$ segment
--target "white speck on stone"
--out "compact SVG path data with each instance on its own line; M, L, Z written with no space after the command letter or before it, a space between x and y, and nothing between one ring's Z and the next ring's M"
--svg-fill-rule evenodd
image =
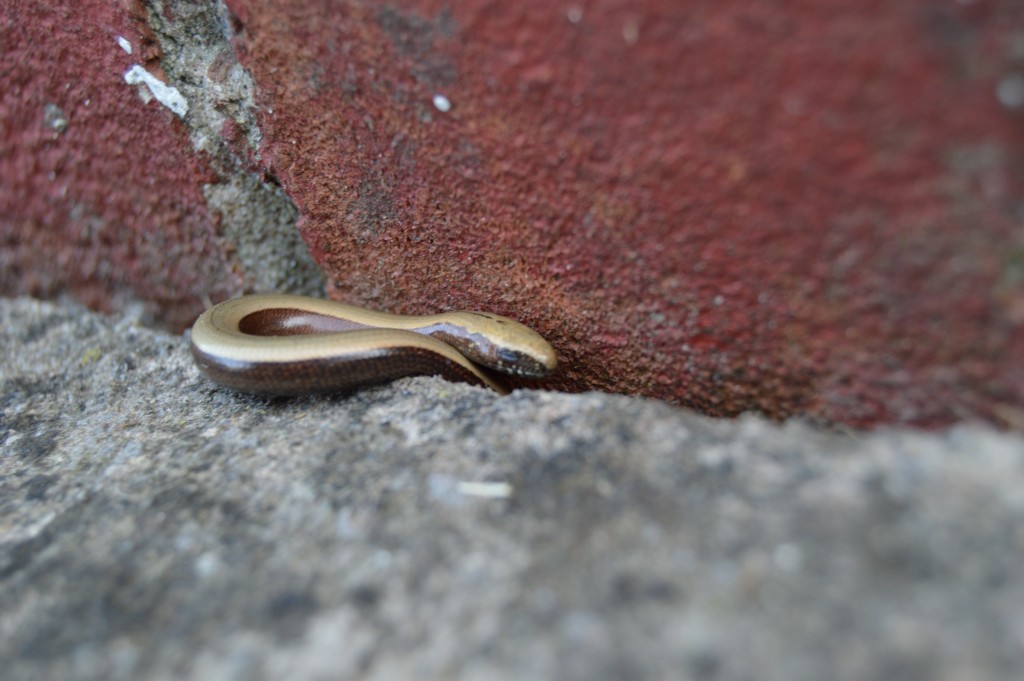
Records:
M432 101L435 108L441 112L446 113L451 110L451 102L447 97L441 94L435 94Z
M116 41L121 48L129 55L133 53L133 47L131 42L127 39L122 36L116 36Z
M124 75L125 82L130 85L144 84L155 99L181 118L188 112L188 102L176 88L167 85L148 72L142 66L135 64Z
M459 481L456 486L456 491L462 495L482 498L499 499L507 498L512 495L513 489L510 484L502 482L481 482Z
M996 95L999 102L1004 106L1011 109L1019 109L1024 107L1024 75L1018 74L1014 74L1002 78L998 83L996 89Z
M207 579L213 576L220 571L221 566L221 562L217 556L210 551L199 556L194 562L193 569L196 576L202 579Z
M566 13L566 16L570 23L574 24L578 24L582 21L583 15L583 10L579 5L574 5L569 8Z

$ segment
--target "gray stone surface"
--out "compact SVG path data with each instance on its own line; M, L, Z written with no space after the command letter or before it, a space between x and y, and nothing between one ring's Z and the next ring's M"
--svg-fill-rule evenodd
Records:
M67 305L0 300L0 667L3 679L655 679L786 680L1015 679L1024 673L1024 438L971 426L934 434L900 431L844 435L794 423L779 426L756 417L717 421L655 403L613 396L518 392L508 397L428 378L405 380L345 398L274 400L238 396L209 384L192 368L184 339L140 328L129 317L109 320Z

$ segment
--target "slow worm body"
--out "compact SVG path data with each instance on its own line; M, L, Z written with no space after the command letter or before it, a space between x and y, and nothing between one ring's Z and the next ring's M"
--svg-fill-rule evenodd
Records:
M439 375L448 379L486 386L503 393L508 391L487 369L525 377L542 377L556 367L555 351L539 334L516 321L490 313L454 312L423 316L408 316L378 312L325 300L289 295L254 295L229 300L204 312L194 324L191 336L191 350L197 366L213 381L242 392L279 395L344 392L410 375Z

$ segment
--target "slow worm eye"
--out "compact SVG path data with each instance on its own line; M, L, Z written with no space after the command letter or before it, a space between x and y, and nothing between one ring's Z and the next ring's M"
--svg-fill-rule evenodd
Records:
M498 348L496 353L500 361L509 364L514 364L518 362L521 354L516 351L506 348Z

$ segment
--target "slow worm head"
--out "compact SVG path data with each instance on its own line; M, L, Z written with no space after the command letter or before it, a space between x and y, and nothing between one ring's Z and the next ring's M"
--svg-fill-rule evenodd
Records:
M498 392L507 392L501 383L474 362L505 373L533 377L544 376L556 367L555 351L539 334L514 320L486 313L457 312L423 316L408 316L377 312L325 300L285 295L256 295L225 301L202 314L192 328L191 347L196 364L209 378L239 391L283 395L341 392L410 375L431 374L490 387Z

